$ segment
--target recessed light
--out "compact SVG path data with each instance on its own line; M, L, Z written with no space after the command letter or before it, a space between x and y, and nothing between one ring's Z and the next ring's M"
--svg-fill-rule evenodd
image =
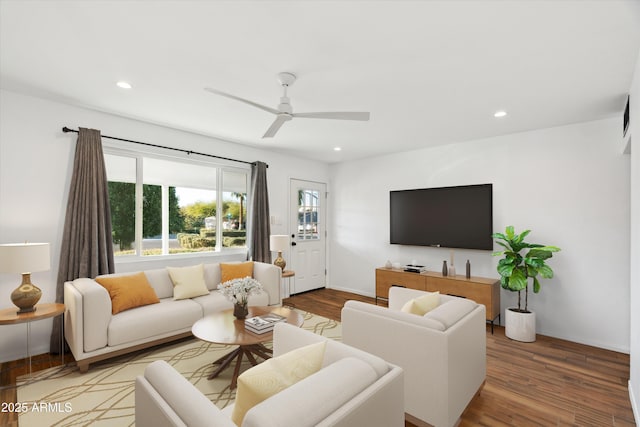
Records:
M341 151L342 150L341 147L334 147L334 151Z
M125 81L119 81L115 84L119 87L125 89L130 89L132 88L131 84Z
M498 118L503 117L507 115L507 112L502 110L501 110L494 113L494 117Z

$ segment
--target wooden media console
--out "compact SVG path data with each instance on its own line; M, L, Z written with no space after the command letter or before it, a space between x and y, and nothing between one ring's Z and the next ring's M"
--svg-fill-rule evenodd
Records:
M468 279L464 275L444 276L440 273L427 271L419 273L409 272L403 270L384 268L376 268L376 303L379 298L387 300L390 286L398 286L431 292L439 291L441 293L470 299L486 307L486 320L491 323L492 334L495 320L500 324L500 280L473 276Z

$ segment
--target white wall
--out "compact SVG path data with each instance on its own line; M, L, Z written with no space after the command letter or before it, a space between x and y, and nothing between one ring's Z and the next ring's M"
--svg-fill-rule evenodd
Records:
M101 129L102 134L250 161L260 160L269 164L268 175L271 214L285 219L281 225L272 226L272 233L286 233L288 208L289 178L293 177L323 182L328 181L328 167L325 163L309 161L268 151L226 142L206 137L42 99L3 90L0 94L0 243L20 242L25 240L51 242L52 263L50 272L34 273L31 280L43 290L42 302L54 302L60 248L76 135L61 133L61 127L66 126L76 129L80 126ZM1 326L0 337L0 361L13 360L26 356L25 325ZM32 355L47 352L49 348L50 320L32 323ZM10 293L20 282L20 276L0 273L0 308L11 307ZM140 263L116 264L117 271L135 271L148 268L157 268L170 264L164 260L159 262L147 261ZM171 265L186 265L201 262L213 262L210 256L171 261Z
M639 53L632 85L630 92L630 129L631 139L635 134L635 140L631 140L631 232L630 281L631 285L630 292L630 326L631 330L630 339L630 377L629 388L632 406L634 411L636 424L640 425L640 51Z
M431 270L440 271L443 259L449 259L449 249L389 245L389 190L473 184L493 183L494 231L502 231L506 225L514 225L518 231L532 229L528 241L559 246L562 250L549 262L556 274L555 279L543 281L541 294L530 296L529 307L537 312L538 333L625 352L629 352L629 157L620 152L621 118L617 118L516 134L332 165L330 201L332 207L329 275L331 287L373 296L375 291L375 269L389 260L406 264L414 259ZM455 250L457 271L463 271L465 260L470 259L473 275L497 278L497 260L487 251ZM515 305L517 294L501 290L501 309Z

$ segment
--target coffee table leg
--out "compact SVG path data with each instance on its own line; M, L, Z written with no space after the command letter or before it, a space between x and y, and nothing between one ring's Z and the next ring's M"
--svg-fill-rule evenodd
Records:
M246 355L251 364L254 366L258 364L254 355L266 360L272 357L272 350L261 344L254 344L256 345L239 346L237 349L213 362L214 365L220 363L220 365L213 373L208 376L209 380L216 378L220 373L228 367L234 359L236 359L236 363L232 377L230 388L233 391L237 386L237 379L239 375L243 356Z
M216 378L222 371L228 367L231 362L240 352L240 348L237 349L212 363L215 364L220 363L220 366L211 374L208 377L209 380Z
M237 377L238 379L241 364L243 355L245 354L246 350L245 350L242 345L239 349L236 365L234 368L234 370L231 383L230 385L230 389L233 390L237 387Z
M257 365L257 362L250 349L247 352L246 350L246 355L253 367Z
M273 352L272 350L268 348L261 344L258 344L251 346L249 350L254 354L266 360L270 358Z

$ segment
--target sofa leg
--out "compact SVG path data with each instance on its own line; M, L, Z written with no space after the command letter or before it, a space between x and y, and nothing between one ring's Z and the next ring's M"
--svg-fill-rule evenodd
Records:
M77 365L79 369L80 373L84 373L88 372L89 367L89 363L83 362L77 362Z

